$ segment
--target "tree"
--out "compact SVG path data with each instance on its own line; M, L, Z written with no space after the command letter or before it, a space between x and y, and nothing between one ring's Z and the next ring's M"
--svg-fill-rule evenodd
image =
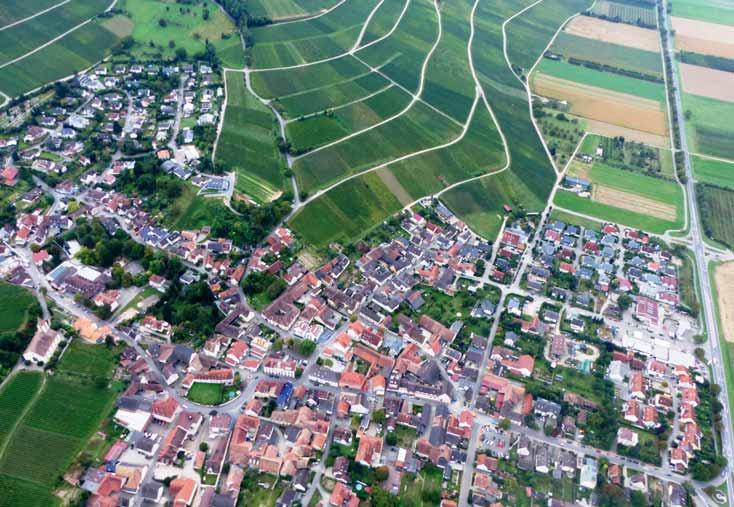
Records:
M299 354L305 357L310 357L316 349L316 343L310 340L300 340L297 345L297 350Z
M499 423L498 426L501 430L506 431L510 429L511 425L511 421L507 418L503 418Z
M199 446L199 450L203 452L207 452L209 447L207 442L201 442Z
M617 302L620 308L623 312L630 308L633 302L632 298L630 295L626 294L622 294L618 297Z
M386 480L389 476L389 470L387 466L380 466L382 467L378 467L375 471L375 478L378 482L382 482Z
M164 28L167 26L167 22L164 18L160 18L158 21L159 26L163 28Z
M393 432L388 432L386 438L386 442L389 446L393 446L397 445L398 441L397 433Z

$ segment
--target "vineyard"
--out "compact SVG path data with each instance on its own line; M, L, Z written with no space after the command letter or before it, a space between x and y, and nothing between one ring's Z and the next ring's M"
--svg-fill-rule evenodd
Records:
M710 185L702 184L696 186L697 192L697 196L701 217L703 223L704 231L709 238L722 243L730 247L734 244L734 192L726 189Z
M597 16L612 20L617 20L624 23L650 27L656 27L656 21L654 9L611 1L602 0L597 2L591 12Z

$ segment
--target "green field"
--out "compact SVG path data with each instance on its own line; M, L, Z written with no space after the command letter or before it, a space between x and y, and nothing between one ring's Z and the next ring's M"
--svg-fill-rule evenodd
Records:
M250 192L251 184L247 176L251 175L268 184L271 192L275 192L284 185L283 169L285 164L278 150L275 131L276 126L274 117L271 111L248 92L245 85L243 74L235 72L226 72L227 102L223 125L216 152L216 162L224 164L245 177L237 177L236 189L254 198L266 191L258 187L256 192Z
M603 0L598 0L591 11L595 14L612 19L617 19L624 23L635 24L641 23L648 26L656 26L656 19L654 7L649 8L638 5L633 5L634 1L629 3Z
M3 3L0 12L0 27L19 21L33 15L58 3L58 0L28 0L22 2L8 1Z
M684 111L688 117L685 122L689 149L693 152L717 157L734 159L734 145L731 141L734 136L734 128L728 118L734 117L734 103L721 101L694 95L683 93L682 98Z
M37 48L41 45L65 33L85 21L103 12L110 4L112 0L73 0L68 3L34 18L4 30L0 31L0 64L4 64L19 57Z
M241 68L244 64L244 53L236 27L224 12L211 0L197 0L191 3L182 4L158 0L124 0L123 7L134 23L133 37L139 43L134 52L137 56L160 58L169 58L174 56L176 49L183 48L192 56L205 50L205 41L209 41L214 47L223 64L228 67ZM203 19L206 11L209 19ZM170 41L174 41L174 47L170 47ZM151 41L155 47L150 46Z
M357 40L367 17L377 4L377 0L365 0L358 2L346 2L327 14L314 19L279 25L268 25L252 29L250 33L254 41L252 49L253 66L257 68L270 68L295 65L337 56L349 50Z
M696 187L697 198L704 231L709 238L726 245L730 248L734 247L734 191L705 184L697 184Z
M93 345L88 344L80 340L73 340L64 353L63 360L58 366L57 371L68 375L95 378L101 377L106 378L110 377L116 361L117 352L105 346Z
M228 396L235 392L233 387L220 384L194 383L187 393L187 398L193 402L209 406L222 404L230 399Z
M557 206L580 213L596 217L601 220L610 221L656 233L661 233L669 229L678 229L683 227L684 211L683 193L680 187L674 182L651 177L626 170L616 168L597 162L593 166L590 172L589 179L593 184L643 197L650 200L675 206L677 219L673 221L655 217L648 214L639 213L605 204L590 199L579 197L574 193L566 191L558 191L554 202Z
M258 17L267 17L276 21L282 18L300 17L318 14L324 9L328 9L337 3L337 0L248 0L247 7L251 15Z
M575 58L581 60L589 61L612 67L634 71L646 74L658 76L662 79L662 62L660 54L653 52L610 43L567 33L561 31L551 48L552 52L568 58Z
M29 308L36 303L36 299L29 290L4 282L0 282L0 333L15 331L24 326L27 320Z
M31 505L54 505L58 503L51 494L58 484L59 477L75 459L112 408L117 393L106 386L114 363L111 351L72 349L72 353L62 359L59 365L59 374L47 377L45 385L38 394L41 375L24 373L11 380L9 385L0 394L0 411L3 415L4 435L8 445L0 445L0 483L4 491L0 498L0 506ZM94 382L86 377L92 374L103 374ZM92 366L85 361L95 361Z
M731 189L734 190L734 162L728 162L700 157L691 157L693 166L694 176L697 181Z
M89 23L59 40L37 52L15 63L0 69L0 90L8 95L13 96L28 92L45 84L71 75L87 68L109 55L111 49L118 43L121 37L119 33L115 33L105 26L115 19L111 18L101 22L96 21Z
M672 15L674 16L700 20L720 24L734 25L734 4L729 0L674 0L672 8Z
M570 64L562 61L556 61L548 59L543 59L537 68L537 72L559 78L587 85L636 96L665 103L665 89L663 84L633 78L617 74L590 69L582 66Z

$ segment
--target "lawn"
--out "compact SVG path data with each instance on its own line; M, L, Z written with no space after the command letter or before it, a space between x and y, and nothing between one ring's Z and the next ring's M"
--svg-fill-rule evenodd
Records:
M11 96L26 93L45 84L71 75L87 68L109 55L111 50L119 41L121 37L121 33L115 33L105 26L111 19L104 22L94 21L85 25L39 51L17 62L0 69L0 90Z
M92 378L99 378L97 377L110 378L117 358L118 350L110 348L105 345L96 345L88 344L79 339L74 339L66 350L57 368L57 372L75 376L82 376Z
M722 187L728 188L734 190L734 162L728 162L700 157L693 156L692 159L694 174L696 181Z
M28 317L28 312L32 305L37 304L36 300L32 293L27 289L4 282L0 282L0 333L15 331L25 325Z
M708 22L721 24L734 25L734 5L731 1L723 0L675 0L672 10L673 16L695 19Z
M274 506L285 488L285 484L277 477L263 473L255 473L251 471L245 475L243 480L239 498L237 505L246 505L249 507L269 507ZM263 487L263 485L268 485L268 487Z
M441 500L443 477L441 470L430 464L425 466L418 474L404 474L401 481L399 497L402 501L399 505L421 506L426 507L438 505Z
M222 384L210 384L197 382L192 385L188 392L187 398L193 402L205 405L219 405L229 400L231 395L237 390L233 387L229 386L225 386Z
M179 47L185 49L190 56L205 51L205 40L211 43L225 66L239 68L244 65L244 53L239 35L233 23L213 0L200 0L190 3L176 3L157 0L124 0L124 7L134 24L133 37L140 45L134 50L138 55L171 58ZM151 48L151 41L155 47ZM174 43L171 48L170 41Z
M251 175L270 186L270 191L274 193L284 185L284 161L277 147L275 127L275 119L271 111L248 92L245 85L243 74L236 72L227 72L225 76L227 92L227 102L221 134L216 149L216 161L223 164L241 174L246 176ZM236 186L238 191L248 193L248 179L238 178ZM252 197L262 195L265 190L259 187Z
M589 61L617 68L630 70L660 77L662 80L662 62L660 54L651 51L647 51L570 34L562 31L555 41L551 49L553 53L560 54L567 58L575 58L581 60Z
M734 129L728 119L734 117L734 103L721 101L689 94L683 92L682 97L684 111L687 117L685 122L689 149L693 152L723 158L734 159L734 145L731 141L734 136Z
M587 85L636 96L665 103L665 89L663 84L597 70L561 61L556 61L545 58L537 68L538 72L555 77Z

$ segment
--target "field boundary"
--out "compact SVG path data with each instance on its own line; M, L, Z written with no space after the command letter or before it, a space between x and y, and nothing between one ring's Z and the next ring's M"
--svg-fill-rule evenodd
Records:
M24 419L27 414L35 404L35 403L45 389L47 377L45 373L41 373L42 379L41 384L36 392L19 416L9 432L8 432L4 442L0 447L0 463L3 459L8 446L17 430L21 425ZM8 376L8 378L15 376L22 370L17 370L16 372Z
M62 0L62 1L43 10L37 12L33 14L22 19L17 20L7 25L0 27L0 32L23 23L57 8L62 6L71 1L72 0Z

